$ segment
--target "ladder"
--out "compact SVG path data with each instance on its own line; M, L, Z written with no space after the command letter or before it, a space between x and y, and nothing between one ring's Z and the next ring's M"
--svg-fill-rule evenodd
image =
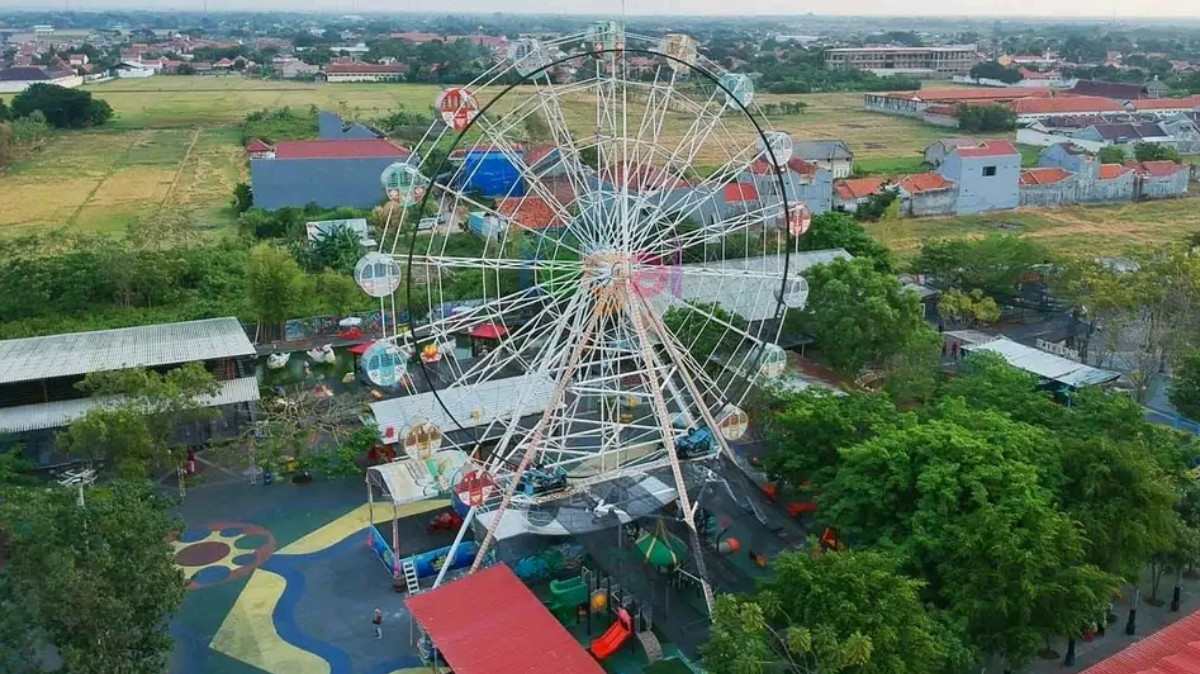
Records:
M401 562L401 568L406 584L409 595L412 596L420 592L420 587L417 573L414 564L411 559L406 559Z

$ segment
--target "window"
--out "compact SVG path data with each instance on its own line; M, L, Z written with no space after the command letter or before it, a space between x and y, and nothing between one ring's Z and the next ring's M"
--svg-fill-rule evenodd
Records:
M984 166L981 174L985 177L991 177L996 175L997 170L997 166Z

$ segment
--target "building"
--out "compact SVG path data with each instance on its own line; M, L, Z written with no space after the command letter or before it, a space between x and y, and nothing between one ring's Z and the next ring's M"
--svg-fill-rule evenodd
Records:
M831 172L834 179L848 177L853 172L853 153L841 139L831 139L829 140L795 141L793 145L793 155L827 170Z
M1195 112L1200 111L1200 95L1194 95L1183 98L1163 98L1145 99L1133 101L1131 105L1137 112L1153 114L1162 117L1168 117L1183 113Z
M1172 137L1174 148L1183 155L1200 154L1200 121L1200 113L1180 113L1160 123L1164 130Z
M1022 344L1002 336L992 336L976 331L946 331L943 338L949 343L957 344L965 356L979 351L997 354L1012 366L1036 376L1043 388L1055 390L1076 390L1089 387L1111 384L1119 379L1120 373L1092 367L1071 359Z
M1020 177L1020 206L1049 207L1058 206L1075 202L1073 196L1077 190L1078 176L1060 167L1038 167L1040 168L1022 169Z
M1013 101L1010 106L1016 114L1018 124L1025 124L1057 117L1093 116L1107 113L1126 112L1125 107L1120 103L1108 98L1089 96L1070 96L1066 97L1036 97L1024 98Z
M955 209L956 214L968 214L1016 208L1020 202L1019 183L1022 157L1013 144L1005 140L985 140L975 147L954 147L935 171L957 186Z
M935 47L871 47L826 49L825 54L826 67L833 69L848 69L869 71L879 75L898 74L922 77L948 77L968 74L972 66L979 62L980 58L975 45L952 45Z
M1107 146L1115 146L1122 147L1129 151L1136 145L1140 143L1149 143L1173 146L1175 140L1159 123L1124 123L1122 124L1094 124L1070 134L1071 138L1095 142Z
M843 179L835 180L833 184L833 198L832 202L833 210L838 211L852 213L856 212L858 207L870 200L872 196L881 192L888 182L882 178L863 178L859 179Z
M1160 161L1126 162L1125 167L1133 170L1136 176L1135 183L1135 199L1169 198L1182 196L1187 193L1190 177L1189 166L1165 160Z
M1052 146L1042 151L1039 157L1039 166L1045 168L1061 168L1071 173L1075 178L1071 181L1064 181L1055 186L1063 192L1060 196L1045 196L1056 188L1027 186L1023 187L1022 198L1030 201L1030 205L1042 205L1033 202L1044 201L1046 205L1077 203L1098 203L1129 202L1135 198L1135 176L1132 169L1116 164L1102 164L1099 159L1078 146L1067 143Z
M292 79L315 76L321 70L319 66L311 65L292 56L286 55L275 56L272 62L272 66L277 76L286 79Z
M1092 79L1082 79L1070 88L1070 93L1079 96L1096 96L1126 103L1139 100L1139 98L1157 98L1166 90L1157 88L1158 94L1151 94L1150 88L1145 84L1126 84L1115 82L1102 82Z
M391 33L390 38L419 44L437 41L444 41L443 37L435 33L419 32L411 31L407 32Z
M777 169L762 159L756 160L739 177L740 182L754 184L758 192L766 203L773 203L780 198L777 175L782 176L788 202L792 204L799 203L805 204L815 216L832 210L833 180L832 171L794 156L788 162L783 170Z
M939 166L944 160L947 154L954 149L961 147L977 147L981 144L979 140L971 137L957 137L951 138L939 139L925 148L923 154L925 163L935 167Z
M955 184L937 172L929 172L904 176L896 184L899 197L901 214L910 217L953 215L956 211L957 189Z
M913 91L864 93L864 105L868 111L922 118L930 106L944 106L955 107L961 104L1009 104L1022 98L1049 98L1050 92L1043 88L979 88L964 88L928 89Z
M338 112L320 111L317 116L318 128L318 137L323 140L370 140L382 138L384 134L378 130L356 122L346 123Z
M269 210L275 210L286 206L301 207L313 202L325 208L349 207L371 208L379 204L384 197L379 178L386 167L411 156L409 150L384 139L356 140L280 141L268 152L257 152L250 158L250 171L254 205Z
M361 245L368 248L376 246L376 241L372 239L368 221L364 218L355 218L353 219L343 219L316 221L310 221L306 223L306 240L308 245L312 246L326 237L340 229L347 229L356 235Z
M318 74L318 78L331 83L364 82L389 82L400 81L409 72L408 64L375 64L356 61L349 63L330 63Z
M222 418L212 424L180 430L190 444L199 445L214 437L236 435L252 418L259 395L253 361L256 350L235 318L218 318L195 321L0 341L0 434L5 444L23 443L27 455L43 467L66 461L55 446L55 433L106 400L89 397L76 386L90 373L140 367L164 372L189 362L202 362L219 382L220 391L202 402L207 406L223 408Z
M156 69L145 65L138 61L124 61L112 68L112 72L116 77L124 79L141 79L151 77L156 74Z
M33 84L50 84L70 88L78 87L83 84L83 78L67 67L58 67L54 68L31 65L27 66L14 66L0 70L0 93L20 93Z

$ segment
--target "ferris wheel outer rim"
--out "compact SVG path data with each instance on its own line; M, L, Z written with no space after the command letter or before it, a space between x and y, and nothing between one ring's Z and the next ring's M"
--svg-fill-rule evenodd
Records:
M526 85L536 77L557 66L577 59L630 53L653 57L660 57L684 66L685 71L694 71L707 79L736 104L736 109L753 125L771 165L778 165L773 149L767 139L767 132L751 110L722 82L720 76L701 66L700 60L693 64L654 49L631 48L623 43L620 47L596 49L565 55L523 75L517 71L520 79L506 86L482 105L456 137L432 174L436 179L447 167L451 153L459 147L466 135L494 104L502 99L518 86ZM783 272L779 292L774 295L776 304L773 320L780 321L787 308L782 300L789 278L791 254L796 238L787 225L789 201L782 171L773 171L781 196L781 215L784 219L783 231L786 238ZM412 274L418 230L414 227L409 233L409 248L406 263L404 289L409 332L415 337L417 326L412 311ZM419 364L422 375L439 406L460 432L468 431L446 405L433 382L427 364L422 359ZM423 213L434 190L430 189L421 198L417 212ZM515 61L504 72L515 72ZM460 86L464 88L476 87L473 81ZM476 432L474 438L477 445L479 440Z

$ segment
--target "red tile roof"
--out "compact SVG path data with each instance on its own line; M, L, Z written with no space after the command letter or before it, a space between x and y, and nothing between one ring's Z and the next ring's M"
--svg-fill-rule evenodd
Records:
M246 145L246 151L254 153L263 152L267 152L271 150L271 147L261 139L254 139Z
M755 184L739 182L735 183L726 184L723 189L723 193L724 201L728 203L739 202L753 201L758 199L758 193Z
M881 178L862 178L860 179L844 179L835 181L833 186L836 196L843 200L849 201L865 198L879 191L885 180Z
M1110 99L1091 96L1068 96L1051 98L1023 98L1013 101L1011 105L1013 109L1018 115L1025 114L1050 114L1104 112L1124 112L1125 108L1119 103Z
M926 173L914 174L906 176L900 179L897 184L903 189L911 194L915 194L928 191L947 189L953 186L953 182L948 180L941 175L934 172L928 172Z
M1117 164L1109 163L1100 165L1099 178L1102 180L1110 180L1118 178L1129 172L1133 169Z
M403 158L409 156L410 151L385 139L365 139L363 140L327 140L281 141L276 144L275 151L277 159L359 158L375 158L388 157Z
M801 175L811 175L816 173L819 168L815 163L811 163L799 157L793 157L788 161L787 166L789 170ZM762 158L756 160L749 166L749 170L753 173L760 175L768 175L774 173L772 165Z
M1174 176L1181 171L1187 170L1186 166L1167 160L1156 160L1158 161L1135 162L1127 162L1125 166L1134 170L1143 176L1164 177Z
M1200 95L1189 96L1191 97L1181 98L1140 99L1133 102L1137 110L1187 109L1200 108Z
M963 157L984 157L1007 156L1020 155L1015 146L1008 140L992 140L985 140L975 147L957 147L952 151L957 153Z
M509 197L498 199L496 203L496 210L503 216L515 221L520 225L528 229L543 229L561 226L565 224L565 219L558 206L539 196L525 196L523 197Z
M1052 167L1048 168L1035 168L1022 170L1020 177L1020 185L1044 185L1056 183L1069 178L1072 174L1064 169L1059 167Z
M1131 644L1112 656L1085 670L1082 674L1159 674L1200 671L1200 612L1195 612L1135 643Z
M405 74L410 70L407 64L379 64L358 62L350 63L331 63L325 66L324 72L331 74Z
M888 97L919 100L928 103L955 103L965 101L1009 101L1026 97L1044 97L1049 95L1048 91L1043 88L961 88L927 89L909 92L893 92L884 95Z
M554 153L558 148L553 145L538 145L529 147L525 152L524 158L527 165L532 167L547 157Z
M409 610L434 643L455 674L527 674L531 672L553 672L557 674L603 674L604 670L507 566L498 564L430 591L405 599Z

